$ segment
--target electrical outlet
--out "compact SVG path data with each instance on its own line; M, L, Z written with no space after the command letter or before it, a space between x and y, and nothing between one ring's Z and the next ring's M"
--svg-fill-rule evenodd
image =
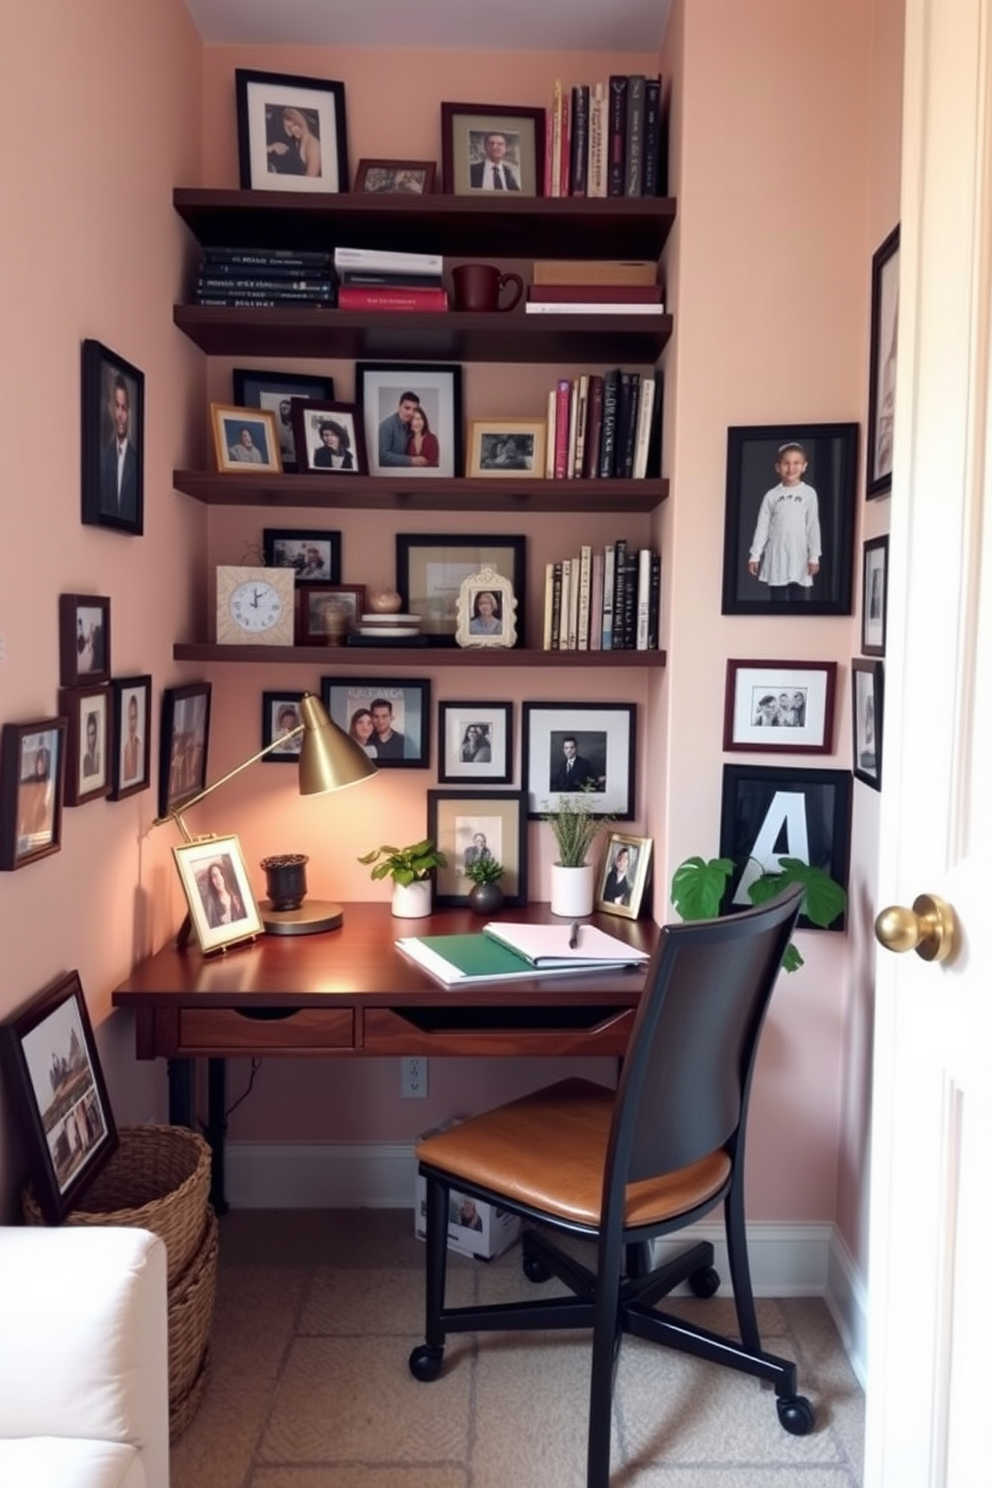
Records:
M403 1098L426 1099L428 1092L428 1062L426 1057L413 1056L401 1058L401 1094Z

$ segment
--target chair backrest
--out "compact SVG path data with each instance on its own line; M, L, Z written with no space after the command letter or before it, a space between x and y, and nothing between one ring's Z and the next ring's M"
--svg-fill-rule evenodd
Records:
M803 900L803 887L794 886L764 906L724 918L664 927L647 974L645 990L633 1027L617 1093L607 1169L614 1198L619 1198L627 1184L681 1168L730 1143L743 1121L762 1022Z

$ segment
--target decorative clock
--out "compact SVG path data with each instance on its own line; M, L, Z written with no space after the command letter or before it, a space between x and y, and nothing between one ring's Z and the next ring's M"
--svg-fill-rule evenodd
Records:
M293 570L270 567L224 565L216 569L216 644L291 646L294 641L295 601L295 574Z

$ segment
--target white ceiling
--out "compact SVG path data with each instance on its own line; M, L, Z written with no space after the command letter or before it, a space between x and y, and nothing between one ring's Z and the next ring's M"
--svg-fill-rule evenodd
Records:
M496 8L482 6L474 0L424 0L418 7L407 0L184 0L200 34L206 43L341 45L353 47L402 46L425 49L548 51L657 51L672 0L501 0Z

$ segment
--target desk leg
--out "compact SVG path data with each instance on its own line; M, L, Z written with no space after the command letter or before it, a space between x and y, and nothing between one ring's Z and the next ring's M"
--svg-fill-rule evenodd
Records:
M212 1160L210 1200L218 1216L228 1213L228 1206L225 1195L226 1081L226 1062L224 1058L209 1058L208 1063L208 1116L205 1136L211 1148Z
M167 1064L169 1119L170 1124L185 1126L195 1130L193 1061L185 1058L169 1058Z

